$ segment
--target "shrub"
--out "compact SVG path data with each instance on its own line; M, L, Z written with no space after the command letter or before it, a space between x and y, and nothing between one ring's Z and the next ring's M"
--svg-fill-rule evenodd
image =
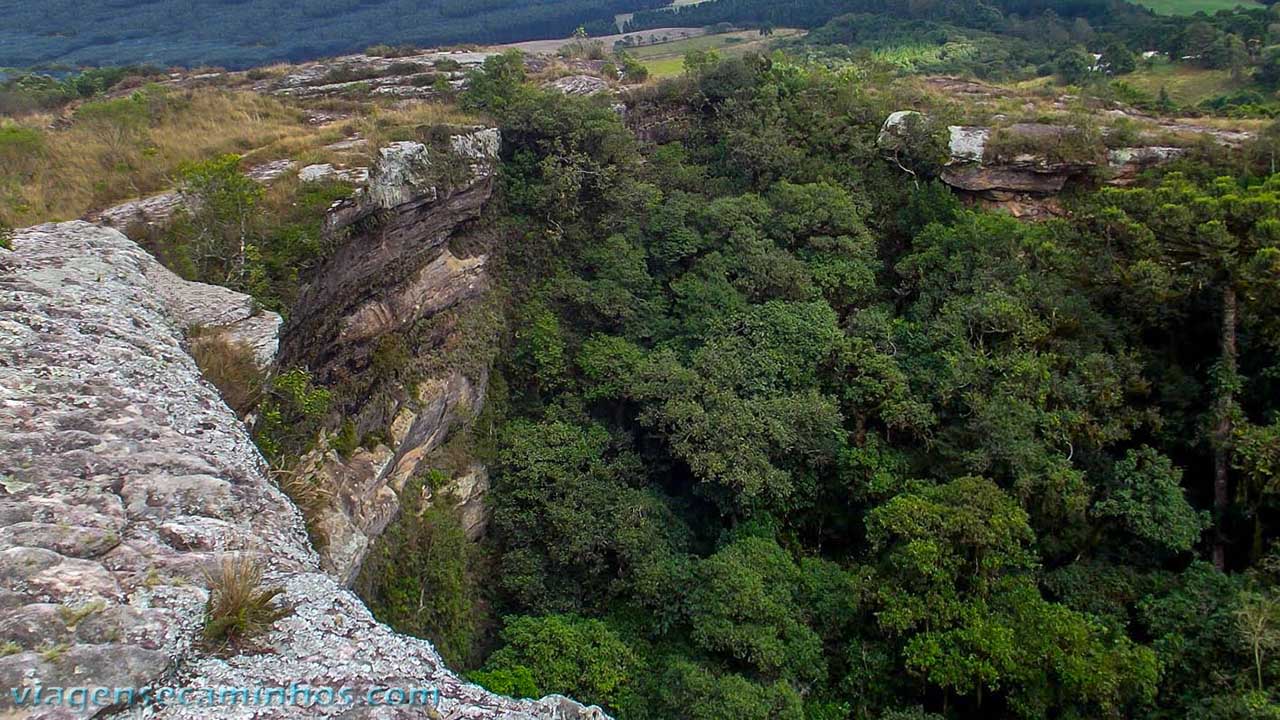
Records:
M262 378L250 347L243 343L230 341L224 329L209 329L198 327L189 332L190 352L205 378L218 389L227 405L243 417L255 406L262 394Z
M469 681L481 686L494 693L515 698L537 698L542 695L530 670L522 665L514 668L506 668L489 671L478 670L468 674Z
M473 679L523 679L526 673L531 677L539 693L558 693L615 708L625 705L639 660L633 651L605 622L568 615L547 615L543 616L510 616L501 635L506 644L489 658L482 673L472 674Z
M394 46L387 44L376 44L367 48L364 52L365 55L372 57L397 58L416 55L419 51L414 46L405 44Z
M192 255L201 279L244 290L249 260L256 250L250 241L251 222L264 193L263 187L240 171L240 155L228 154L203 162L183 164L180 168L182 193L193 200L194 211L190 214Z
M288 496L298 508L303 517L308 535L314 547L321 548L327 545L330 538L319 522L332 503L333 495L329 490L319 484L314 477L294 469L277 468L272 473L277 487Z
M259 416L254 428L254 439L267 459L282 465L286 457L300 455L313 442L328 411L332 397L327 389L314 387L310 374L298 367L277 375L271 383L261 404Z
M216 572L208 574L209 598L206 607L206 619L203 635L205 642L215 646L239 642L265 632L274 623L289 614L289 610L275 605L274 601L284 590L278 587L269 588L263 587L263 567L256 558L246 555L231 559L224 559Z

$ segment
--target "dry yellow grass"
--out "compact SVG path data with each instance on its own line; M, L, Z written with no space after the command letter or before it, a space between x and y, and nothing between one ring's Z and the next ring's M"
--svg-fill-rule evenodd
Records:
M373 107L368 114L354 121L354 129L369 142L365 147L371 152L391 142L405 140L418 139L417 129L445 125L473 125L479 122L477 118L462 111L453 105L431 102L423 102L390 109Z
M0 174L0 220L16 226L74 218L125 199L159 191L172 185L175 172L182 163L228 153L282 157L322 143L327 136L340 134L334 129L323 130L308 125L302 113L272 98L252 93L210 89L182 91L147 89L128 97L83 104L68 121L53 123L53 118L36 116L5 122L10 130L18 124L39 134L34 149L23 149L24 162L6 163Z

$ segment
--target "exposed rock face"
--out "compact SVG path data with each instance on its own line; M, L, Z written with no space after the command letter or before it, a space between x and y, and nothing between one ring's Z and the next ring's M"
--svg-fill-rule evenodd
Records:
M1122 186L1132 184L1142 172L1185 156L1187 151L1183 148L1155 146L1151 147L1130 147L1111 150L1108 154L1108 164L1111 174L1108 180L1109 184Z
M329 231L346 237L335 256L310 280L292 314L283 345L283 364L306 366L320 382L332 385L366 373L383 341L409 331L415 324L477 299L489 288L484 233L472 227L490 196L500 140L496 129L472 128L441 134L432 146L418 142L396 142L382 149L366 185L355 197L332 208L326 223ZM408 384L396 378L361 393L355 404L342 409L361 434L377 431L382 440L343 459L323 441L303 461L300 469L332 494L332 503L319 523L328 541L321 551L322 566L345 584L353 582L368 548L400 511L399 494L427 456L441 446L453 432L481 411L487 380L486 371L447 370ZM466 503L478 504L488 484L462 480ZM430 340L431 348L446 345L455 329L446 327Z
M296 97L348 96L354 94L400 98L430 98L439 94L436 85L441 80L456 89L464 84L467 72L481 64L494 53L484 52L447 52L426 51L397 58L353 55L291 67L289 74L276 78L260 81L253 86L256 91Z
M154 290L164 301L173 319L179 323L185 333L198 329L221 331L228 342L245 346L251 352L259 370L267 370L273 363L277 352L282 319L278 313L259 309L252 297L218 286L184 280L148 256L144 271Z
M949 149L952 162L981 162L984 157L986 144L990 137L991 132L990 128L974 127L950 126L949 131Z
M1104 128L1099 137L1090 138L1074 127L1044 123L1016 123L998 128L979 126L948 126L948 159L939 179L981 204L1009 211L1019 217L1038 218L1061 214L1061 207L1050 199L1062 191L1071 181L1088 177L1093 181L1122 186L1133 183L1142 172L1185 156L1186 148L1155 144L1157 139L1149 132L1139 135L1134 146L1114 148L1114 132ZM1140 120L1156 130L1182 136L1206 137L1226 147L1238 147L1252 136L1171 120L1163 120L1114 109L1104 114L1126 120ZM916 111L892 112L883 125L877 143L885 151L895 151L908 144L917 128L928 130L928 117ZM998 88L949 78L934 78L931 83L943 91L969 98L1003 97ZM1144 137L1152 137L1152 145L1141 144Z
M420 319L424 314L451 306L481 289L474 280L487 259L483 254L465 259L452 255L448 244L467 232L467 223L476 219L491 194L499 141L496 129L477 129L450 135L445 149L432 149L419 142L399 142L382 149L378 163L370 170L369 184L353 197L332 207L326 222L329 233L346 233L346 241L303 290L293 312L282 350L286 364L307 366L321 381L331 381L342 368L366 359L369 340ZM436 294L431 287L443 282L453 290Z
M321 550L321 566L347 586L354 582L371 544L401 512L400 494L425 457L442 445L451 433L475 415L483 403L485 387L454 371L445 377L420 383L411 397L403 399L391 423L388 440L370 449L359 449L345 459L322 444L300 462L299 471L318 479L334 497L330 507L319 522L328 543ZM475 467L440 490L442 496L457 496L465 527L482 532L488 517L482 501L488 489L487 473L483 467Z
M361 167L351 168L337 168L329 163L308 165L298 172L298 177L301 182L309 183L339 181L355 184L363 184L369 179L368 168Z
M599 77L588 75L570 75L546 83L544 87L567 95L584 96L593 95L608 91L609 87L608 82Z
M1079 132L1072 128L1033 123L1021 123L1002 128L999 132L1022 149L1007 155L991 145L996 132L988 128L950 127L950 162L942 174L942 180L956 189L978 193L1028 193L1046 195L1059 193L1071 178L1085 174L1098 165L1098 161L1090 157L1066 159L1055 151L1075 139Z
M163 686L199 690L212 687L287 687L292 683L354 690L355 705L202 707L171 702L154 710L157 717L424 717L422 708L362 706L370 687L430 687L439 691L438 716L456 718L604 718L601 712L555 696L536 702L499 698L450 674L428 642L396 635L375 622L357 598L320 570L296 507L265 478L263 461L241 424L183 351L183 318L150 257L120 233L78 221L19 231L12 252L0 249L0 527L0 636L19 644L19 652L0 658L0 714L14 705L8 689L58 686L119 687ZM291 613L253 643L230 656L213 656L197 647L207 597L205 573L224 557L250 555L265 565L267 584L280 586ZM16 715L40 718L88 718L109 709L91 704L79 709L48 705Z
M927 128L928 118L922 113L915 111L898 111L891 114L885 121L878 136L877 144L883 150L897 150L910 140L912 133L918 130Z
M1087 138L1077 128L1043 123L1017 123L1003 127L948 126L948 159L940 175L941 180L977 204L1028 219L1039 219L1061 215L1064 211L1055 198L1072 181L1081 179L1121 186L1133 183L1142 172L1185 156L1184 148L1156 145L1138 145L1107 150L1105 141L1109 131L1103 130L1101 138ZM883 124L878 140L879 148L894 155L912 142L917 130L928 131L928 117L916 111L893 112ZM947 78L934 79L934 83L953 94L983 98L997 89ZM1166 122L1159 126L1204 134L1229 147L1242 142L1239 138L1211 129Z

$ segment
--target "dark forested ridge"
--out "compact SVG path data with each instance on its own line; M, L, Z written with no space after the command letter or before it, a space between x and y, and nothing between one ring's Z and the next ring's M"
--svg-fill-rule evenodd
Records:
M718 0L673 8L668 0L539 0L533 3L510 0L311 0L301 3L278 0L116 0L98 3L68 0L38 2L3 2L4 23L0 27L0 68L41 66L174 65L240 68L280 61L295 61L355 51L376 43L431 45L508 42L569 36L579 26L596 35L613 33L615 14L636 12L629 29L730 24L815 28L844 15L875 15L900 21L924 20L992 32L1035 32L1045 16L1083 22L1128 35L1133 44L1162 49L1185 23L1172 17L1158 21L1151 11L1123 0L925 0L909 2L894 0ZM1240 22L1267 24L1262 13L1240 14Z
M146 0L15 2L2 2L4 22L0 24L0 67L26 67L41 64L102 65L136 64L243 67L276 61L308 59L358 50L376 43L434 45L468 43L495 43L544 38L568 37L579 24L612 19L613 14L656 6L655 0L430 0L309 0L300 3L281 0Z

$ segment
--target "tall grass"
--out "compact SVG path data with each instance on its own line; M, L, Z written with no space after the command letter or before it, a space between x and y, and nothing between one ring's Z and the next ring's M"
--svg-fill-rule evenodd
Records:
M27 116L20 121L4 120L0 126L0 158L6 158L0 169L0 223L21 226L47 221L71 219L122 200L167 189L179 164L225 153L262 154L265 149L278 149L283 154L320 142L322 130L308 125L302 113L272 98L252 93L212 89L183 91L165 90L152 86L128 96L84 103L69 118L56 120L50 116Z

